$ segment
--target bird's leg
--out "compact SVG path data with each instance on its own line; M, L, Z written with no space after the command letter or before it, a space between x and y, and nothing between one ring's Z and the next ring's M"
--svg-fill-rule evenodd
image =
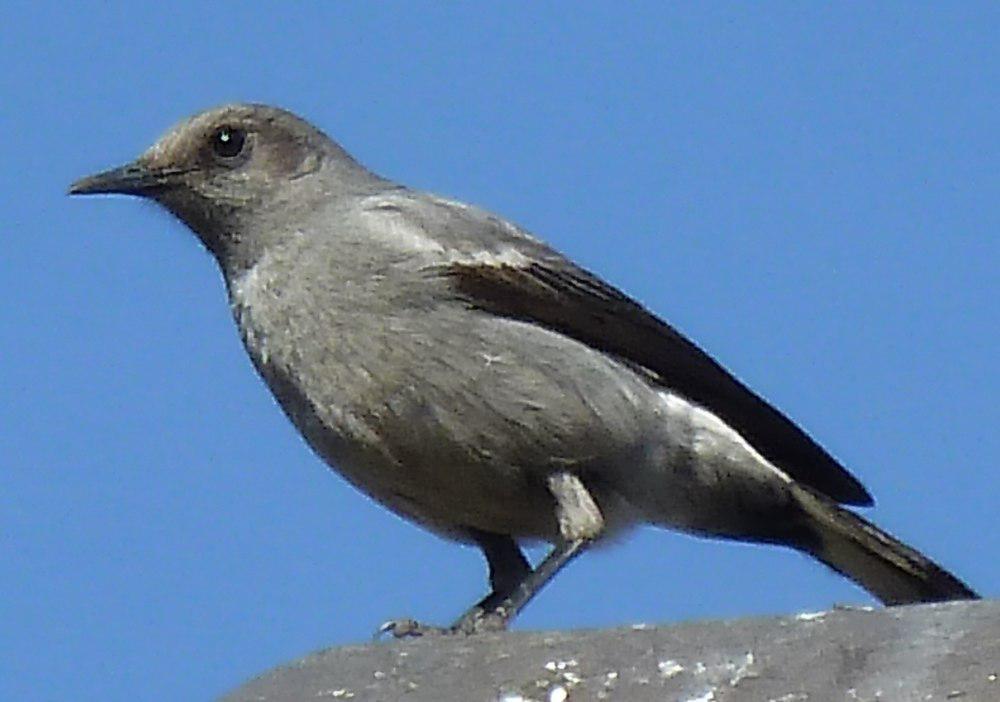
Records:
M524 572L506 595L500 596L505 588L498 588L494 576L494 562L485 546L484 550L491 565L491 579L495 591L463 616L455 625L454 629L474 633L479 631L504 629L544 586L591 542L599 536L604 526L603 516L589 492L577 476L566 472L550 475L547 486L558 504L556 510L561 539L535 570ZM522 565L527 566L521 555ZM507 579L505 583L510 584L513 580Z
M589 492L577 476L565 472L551 475L548 480L548 487L556 501L556 513L561 538L544 560L533 571L514 539L510 536L472 530L470 534L483 551L488 563L492 592L461 616L451 627L445 628L424 625L412 620L389 621L380 628L380 633L389 633L398 638L430 634L473 633L503 630L545 585L591 542L599 536L604 527L603 516Z
M487 561L492 591L478 603L468 610L451 627L440 627L423 624L411 619L391 620L380 627L379 634L390 634L397 638L458 633L471 633L492 628L503 629L503 624L498 625L495 617L487 621L486 616L496 610L532 572L531 566L514 539L510 536L470 529L469 534L482 551Z
M468 633L493 628L503 629L503 622L498 622L496 617L489 617L532 573L531 567L520 548L511 536L473 530L472 537L481 548L488 563L490 583L493 591L462 615L451 627L452 631Z
M486 628L504 629L549 581L559 572L588 545L589 541L585 539L578 539L571 541L560 541L539 565L518 585L514 591L491 611L483 616L482 621L494 623Z

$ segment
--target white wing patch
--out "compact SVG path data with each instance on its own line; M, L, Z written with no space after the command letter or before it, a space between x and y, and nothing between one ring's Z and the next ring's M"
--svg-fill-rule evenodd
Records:
M778 477L785 483L794 482L789 476L766 459L740 434L712 412L670 391L663 390L658 392L665 406L669 430L672 434L685 436L684 442L701 463L708 465L726 463L746 466L750 464L759 470L764 470Z
M447 251L447 263L453 263L473 265L485 265L497 267L505 266L516 267L526 267L531 263L532 259L514 248L506 247L497 251L478 251L471 254L452 249Z
M395 248L415 254L425 253L435 254L434 258L442 263L457 264L524 267L531 263L531 258L509 245L495 251L485 250L465 251L445 246L430 236L408 216L397 200L377 196L366 201L362 211L367 222L366 235L381 237ZM458 207L462 204L439 200L451 206ZM497 220L501 224L514 229L502 220Z
M446 249L422 230L411 223L405 214L393 200L371 198L365 205L362 211L364 217L367 221L367 236L380 236L395 247L416 253L424 252L442 254Z

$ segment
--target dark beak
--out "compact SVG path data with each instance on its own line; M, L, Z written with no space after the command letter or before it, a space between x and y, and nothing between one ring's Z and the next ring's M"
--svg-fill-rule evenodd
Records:
M145 196L157 189L169 184L168 176L173 174L157 169L152 169L137 161L126 165L82 178L74 182L67 191L71 195L94 194L105 194L112 193Z

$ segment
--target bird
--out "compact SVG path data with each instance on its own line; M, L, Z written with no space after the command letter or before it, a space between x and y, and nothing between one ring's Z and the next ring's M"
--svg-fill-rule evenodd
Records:
M873 505L871 494L829 451L672 326L621 291L520 227L487 210L394 183L368 169L317 127L281 107L238 103L212 108L181 121L131 163L75 181L69 194L124 194L153 200L190 228L218 264L242 341L258 373L314 452L355 487L389 509L443 538L478 546L486 560L490 592L447 627L393 619L382 628L396 637L504 630L544 585L581 553L638 525L649 524L703 537L778 545L805 553L856 583L887 606L979 597L954 575L849 508ZM552 546L536 566L525 557L523 546L538 541Z

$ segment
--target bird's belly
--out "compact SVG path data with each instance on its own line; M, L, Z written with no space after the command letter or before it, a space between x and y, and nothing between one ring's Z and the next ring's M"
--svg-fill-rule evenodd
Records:
M442 449L435 458L411 458L402 461L353 442L348 445L335 440L331 442L329 431L308 440L330 466L363 492L398 514L446 537L467 541L471 529L531 539L553 540L559 535L553 501L542 482L515 468L500 469L473 461L459 462Z
M601 355L562 337L515 325L498 330L467 325L442 333L439 319L430 332L418 328L381 336L378 328L360 340L354 327L337 337L340 346L297 344L292 350L270 342L266 356L259 353L260 343L247 346L258 369L282 407L317 454L363 492L402 515L440 533L462 539L470 528L527 538L552 539L559 534L554 502L546 486L549 474L569 469L587 481L612 528L629 520L608 477L645 460L645 436L655 433L657 420L646 395L656 396L638 377ZM262 331L250 329L259 342Z
M536 407L520 411L496 407L497 396L487 399L489 384L474 386L464 393L452 388L450 402L437 401L441 389L416 383L403 385L378 402L315 405L297 400L282 406L296 408L313 407L309 412L288 412L314 450L357 488L396 512L448 537L467 539L469 528L524 538L554 540L559 534L554 501L546 486L547 475L562 469L598 477L610 463L623 461L620 454L634 449L629 445L617 451L611 444L596 442L601 429L583 420L576 427L552 418L567 419L564 412L547 413ZM599 503L610 513L620 501L597 479L592 488Z
M660 524L698 531L708 530L725 515L712 505L729 504L729 493L740 487L741 460L730 460L731 445L724 443L725 460L691 443L706 436L691 432L689 414L672 409L661 390L607 356L564 337L533 326L495 318L473 325L464 317L456 324L438 318L402 329L387 325L363 327L364 319L339 327L337 335L298 335L295 346L282 346L273 328L246 327L243 335L256 335L256 343L247 345L258 369L287 414L319 456L362 491L401 515L449 537L464 539L470 528L527 538L554 539L558 533L554 504L545 484L550 473L567 470L582 477L613 531L641 517ZM753 460L747 460L748 485L755 486ZM336 344L311 341L336 338Z

